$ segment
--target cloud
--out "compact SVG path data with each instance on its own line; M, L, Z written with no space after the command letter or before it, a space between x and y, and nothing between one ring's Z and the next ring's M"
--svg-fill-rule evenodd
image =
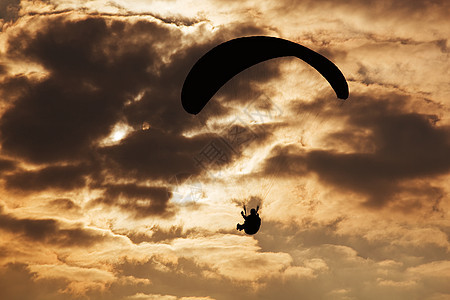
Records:
M4 177L6 189L36 192L53 190L64 192L85 188L87 183L93 188L106 189L104 197L91 202L120 208L139 216L174 214L167 206L169 193L162 188L149 188L151 196L141 197L128 193L132 186L122 186L121 198L111 187L105 188L109 181L135 178L137 190L147 179L167 181L177 175L198 176L208 171L198 165L195 158L204 147L220 138L215 134L184 135L191 130L204 130L201 120L193 118L183 110L179 99L183 80L193 63L220 40L247 33L261 32L257 27L250 25L226 28L201 40L192 40L185 38L180 28L152 21L135 20L127 21L111 18L86 16L78 18L70 18L64 15L36 17L27 20L34 26L25 26L19 24L8 31L5 56L12 65L21 64L38 65L44 74L37 78L23 74L18 76L6 73L1 93L11 97L0 120L2 152L18 162L24 160L37 166L32 170L15 170ZM101 145L101 141L110 134L118 123L126 124L132 131L129 135L110 146ZM210 105L210 114L217 116L228 114L228 109L217 101ZM222 166L208 166L209 169L217 169L231 163L236 154L230 152L228 159ZM13 170L17 162L4 160L5 170ZM269 135L259 135L257 141L262 142ZM150 126L148 130L140 130L144 122Z
M129 296L125 299L130 300L160 300L158 299L165 300L215 300L214 298L208 297L178 297L170 295L152 294L137 293L137 294L130 296Z
M446 278L450 277L450 262L445 260L443 261L436 261L429 263L410 268L409 267L408 271L414 274L418 274L427 276L436 277L446 277Z
M169 295L153 294L149 294L137 293L137 294L127 297L127 299L134 300L154 300L158 299L169 300L177 300L178 298L179 297Z
M177 239L171 242L172 247L183 257L191 259L201 266L207 267L211 271L204 271L204 275L207 277L223 276L232 280L252 282L264 277L278 274L292 263L292 258L286 253L257 252L259 250L254 241L249 238L232 235L217 235L205 238L201 237L182 239ZM242 269L241 264L245 261L251 268Z
M156 243L167 242L181 237L185 238L191 234L197 231L195 230L184 230L183 226L176 225L170 226L170 228L166 229L156 225L143 232L141 232L130 230L121 230L115 231L119 234L127 236L133 243L138 244L145 242L151 242Z
M85 185L85 176L90 172L86 165L69 165L67 166L51 166L35 171L18 171L10 175L5 176L5 186L9 189L14 189L27 192L31 192L40 191L48 189L69 190L82 187Z
M73 211L78 211L82 208L80 206L75 203L70 199L64 198L58 198L60 199L55 199L49 202L48 205L48 206L52 207L66 211L70 211L75 212Z
M15 21L18 17L18 15L20 7L20 0L5 0L0 2L0 19L2 19L7 22L10 21Z
M5 159L0 159L0 172L10 171L15 169L17 164L16 163L16 162L11 160Z
M145 178L164 179L168 180L173 176L180 173L197 174L202 170L196 166L194 158L201 150L205 146L213 140L211 135L201 135L189 138L178 134L171 134L163 130L150 128L149 130L136 132L132 134L120 143L120 144L100 149L100 153L105 155L107 165L113 173L119 175L134 174Z
M46 243L66 247L88 247L106 240L108 237L101 232L96 230L79 227L66 228L62 226L61 222L54 219L44 219L18 218L10 214L5 213L3 208L0 206L0 229L31 240L37 242Z
M174 214L168 202L171 195L167 188L161 187L156 187L142 186L131 184L123 184L121 185L108 185L104 186L105 190L104 194L102 198L98 198L90 202L88 206L102 205L111 207L115 206L119 208L123 211L130 211L137 217L146 217L154 215L165 216Z
M65 289L60 292L65 293L79 295L83 295L88 291L93 289L104 290L108 284L116 280L116 276L109 271L92 268L86 268L64 265L30 265L29 267L30 271L36 274L36 281L43 278L48 279L64 279L66 280L70 278L70 281Z
M52 299L59 300L67 299L67 296L62 296L57 292L59 288L64 288L64 283L62 280L42 281L36 282L34 279L35 273L30 272L26 264L20 263L12 263L0 268L0 287L2 291L2 297L13 300L26 299Z
M79 159L88 154L93 142L107 134L119 117L125 101L151 78L146 69L152 67L155 55L151 56L152 48L144 44L137 47L130 47L113 50L107 39L114 34L125 34L124 24L119 22L108 24L103 19L97 18L75 21L67 21L57 17L41 27L38 33L31 33L25 30L8 39L8 53L16 58L40 63L50 75L40 82L29 81L27 92L14 102L14 106L5 112L1 119L0 126L2 137L3 152L16 156L20 156L37 163ZM132 75L124 77L121 75L128 72Z
M367 197L367 204L374 207L381 207L394 200L394 195L402 192L418 194L421 189L428 197L430 192L434 193L433 188L423 184L421 188L409 184L410 180L447 174L450 169L450 160L448 154L450 150L450 128L437 125L438 120L436 115L409 112L407 102L415 100L391 94L389 100L381 99L365 95L353 95L350 103L345 106L341 110L329 111L324 114L323 118L346 118L346 127L328 134L322 139L325 145L330 150L309 150L293 146L274 148L272 154L265 162L265 172L273 172L281 161L286 168L280 171L295 176L305 176L309 171L317 174L319 180L337 189L352 192L361 193ZM316 110L313 106L299 104L296 110L300 111ZM345 154L332 149L349 149Z
M196 61L216 45L232 38L244 35L252 35L261 34L265 31L252 24L244 25L238 24L228 27L220 28L213 35L200 26L198 34L204 38L191 40L192 37L179 36L182 40L178 41L175 37L167 47L172 47L171 53L159 53L160 56L167 56L169 62L161 65L157 71L159 75L154 80L144 94L141 100L130 104L125 109L125 114L129 123L139 125L146 120L152 127L172 133L188 132L193 129L202 130L207 120L225 116L231 113L232 109L227 101L240 99L235 93L240 90L252 90L252 86L255 81L262 81L276 75L267 75L271 72L261 72L265 68L260 68L250 72L250 78L239 78L226 85L216 97L225 99L221 101L210 101L204 113L194 117L183 110L180 97L183 83L190 69Z
M183 110L179 99L183 80L193 63L221 38L259 30L255 26L237 27L221 31L203 43L193 41L191 45L183 45L181 31L172 27L145 21L127 22L94 17L69 20L61 16L48 18L46 22L34 20L39 31L24 28L13 31L7 41L7 56L12 60L40 64L47 74L42 80L22 79L26 88L17 98L1 117L0 126L3 153L35 163L69 162L90 159L98 160L98 142L109 134L116 123L125 121L137 131L145 121L151 128L146 132L136 131L117 146L101 149L99 153L106 154L106 159L118 162L125 171L137 171L151 177L169 177L181 172L195 173L192 158L207 142L207 136L203 135L187 138L181 134L194 128L201 129L202 124ZM10 93L18 87L15 79L7 78L3 93ZM212 114L221 115L228 113L220 103L210 105ZM17 174L11 181L27 175ZM116 38L122 39L120 45L114 42ZM246 85L251 86L251 81L242 80ZM166 153L159 150L163 147L167 149ZM144 149L151 149L147 156ZM163 49L172 49L169 53Z

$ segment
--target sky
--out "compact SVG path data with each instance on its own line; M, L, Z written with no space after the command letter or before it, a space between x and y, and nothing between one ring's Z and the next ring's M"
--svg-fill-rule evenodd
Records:
M398 1L288 0L272 1L172 0L148 1L0 0L0 299L43 300L76 299L110 300L343 299L450 299L450 200L450 43L450 2L445 0ZM291 57L273 59L246 70L225 84L197 116L183 111L180 96L184 79L196 61L215 46L233 38L256 35L280 37L303 45L333 60L348 81L350 96L344 101L337 98L329 84L318 72L299 59ZM259 205L262 224L259 232L251 236L235 230L244 204L249 208Z

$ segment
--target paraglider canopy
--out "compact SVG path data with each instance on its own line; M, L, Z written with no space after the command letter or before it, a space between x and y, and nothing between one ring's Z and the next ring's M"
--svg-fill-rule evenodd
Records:
M187 112L193 114L198 114L219 89L228 81L233 77L244 70L254 65L267 60L280 57L293 56L303 60L317 70L330 84L334 90L338 98L343 99L348 98L349 93L347 83L342 73L333 63L323 56L299 44L283 39L265 36L253 36L234 39L221 44L212 49L197 61L188 74L183 85L181 95L182 105Z

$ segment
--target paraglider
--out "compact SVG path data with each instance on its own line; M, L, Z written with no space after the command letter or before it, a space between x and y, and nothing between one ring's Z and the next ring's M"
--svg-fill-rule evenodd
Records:
M210 50L196 62L188 74L183 85L181 93L181 97L183 108L189 113L194 114L198 114L219 89L234 76L246 69L261 62L278 57L293 56L303 60L317 70L330 84L334 90L338 98L343 99L348 98L349 93L347 83L342 73L333 63L323 56L299 44L283 39L265 36L252 36L237 38L223 43Z
M261 224L261 220L258 213L257 213L259 209L259 205L256 209L256 211L253 207L250 212L250 215L246 215L246 208L244 205L244 211L241 211L241 214L244 219L245 220L243 224L237 224L237 230L242 231L240 230L244 230L246 234L251 235L257 233L259 229Z
M189 114L198 114L222 86L236 75L248 68L264 61L280 57L293 56L303 60L318 71L330 84L338 98L345 100L349 95L348 85L345 78L336 65L326 58L314 51L299 44L280 38L265 36L253 36L237 38L223 43L213 48L199 59L190 70L184 82L181 93L182 106ZM236 229L240 231L244 230L246 234L253 235L259 231L261 224L261 219L258 213L259 205L256 209L251 209L250 215L246 215L246 210L244 205L244 211L240 213L245 220L243 224L237 224Z

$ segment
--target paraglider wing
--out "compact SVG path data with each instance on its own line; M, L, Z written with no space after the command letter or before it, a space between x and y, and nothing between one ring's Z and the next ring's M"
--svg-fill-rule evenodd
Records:
M212 49L197 61L188 74L183 85L181 95L182 105L187 112L193 114L198 114L218 90L228 81L233 77L242 71L254 65L267 60L280 57L293 56L303 60L317 70L330 84L334 90L338 98L343 99L348 98L348 86L344 76L340 71L333 63L323 56L299 44L283 39L265 36L253 36L234 39L221 44Z

